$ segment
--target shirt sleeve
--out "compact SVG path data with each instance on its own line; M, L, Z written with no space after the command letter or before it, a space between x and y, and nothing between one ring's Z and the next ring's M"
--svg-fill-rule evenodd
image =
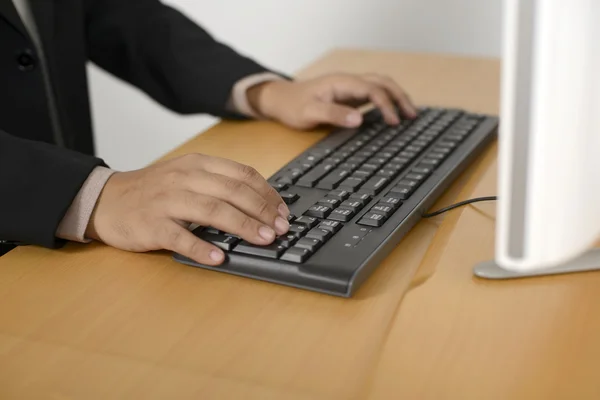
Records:
M116 171L101 166L94 168L82 186L60 223L57 229L56 236L62 239L84 243L92 241L84 237L92 213L100 195L107 181Z

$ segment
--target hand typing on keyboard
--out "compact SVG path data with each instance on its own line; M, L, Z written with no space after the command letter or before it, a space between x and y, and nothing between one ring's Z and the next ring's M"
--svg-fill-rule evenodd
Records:
M288 219L290 212L280 196L253 168L228 160L196 154L192 154L154 165L137 171L116 173L108 181L97 203L86 232L86 237L98 240L117 248L139 252L163 249L173 250L205 265L218 265L224 261L223 247L233 240L237 241L241 238L254 245L270 245L277 236L286 234L289 229ZM189 222L222 230L237 236L224 237L219 246L209 243L198 238L185 228Z
M322 124L353 128L362 124L362 114L353 107L362 103L370 102L380 110L386 122L391 125L397 125L399 121L398 109L401 117L412 118L416 117L416 109L409 97L401 87L392 79L382 75L373 74L365 75L343 74L332 74L308 80L292 82L283 80L264 83L251 88L248 92L248 100L253 108L264 117L278 121L293 128L302 129L309 129Z

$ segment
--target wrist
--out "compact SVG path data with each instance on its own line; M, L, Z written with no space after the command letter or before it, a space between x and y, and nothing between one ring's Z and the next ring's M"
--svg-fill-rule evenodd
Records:
M248 89L246 94L250 107L263 118L277 120L279 113L278 109L281 105L282 93L293 83L285 80L277 80L273 81L269 81L258 84Z

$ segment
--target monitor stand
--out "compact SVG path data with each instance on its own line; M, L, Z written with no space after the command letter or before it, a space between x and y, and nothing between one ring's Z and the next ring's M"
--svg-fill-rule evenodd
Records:
M523 278L530 277L552 275L600 270L600 249L592 249L575 259L571 260L564 264L559 266L545 269L540 269L524 272L507 270L497 265L495 261L485 261L475 266L473 270L474 275L480 278L497 280Z

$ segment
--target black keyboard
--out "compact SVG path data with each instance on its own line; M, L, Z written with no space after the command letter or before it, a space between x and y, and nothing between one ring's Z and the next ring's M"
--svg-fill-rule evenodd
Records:
M338 129L288 163L268 180L290 207L290 231L269 246L257 246L212 228L198 227L193 233L225 250L227 255L224 265L213 267L200 265L180 255L174 255L177 261L190 265L349 298L453 181L497 135L498 118L453 109L421 108L416 120L404 120L399 126L390 126L384 123L379 112L374 110L366 114L364 124L359 129Z

